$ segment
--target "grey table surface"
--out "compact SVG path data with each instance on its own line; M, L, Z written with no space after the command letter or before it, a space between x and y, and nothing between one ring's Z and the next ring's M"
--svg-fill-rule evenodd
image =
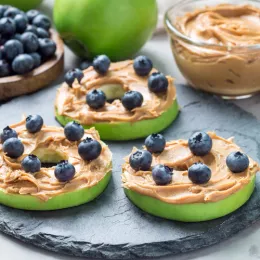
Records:
M188 260L192 259L201 260L213 260L218 259L227 260L234 259L239 260L246 259L251 260L256 259L260 259L260 245L258 241L260 240L260 222L253 225L249 228L241 232L233 237L218 244L210 247L174 257L172 256L161 259L164 260L174 259L183 260ZM33 260L37 259L52 260L56 259L67 260L75 260L80 258L74 258L70 256L64 256L42 250L21 242L6 235L0 233L0 259L7 260ZM140 53L147 55L152 58L156 67L165 73L169 74L176 78L176 82L181 83L185 82L182 76L178 70L173 60L167 37L164 33L153 37L142 49ZM260 120L260 95L246 100L233 101L234 103L252 114ZM65 54L65 71L78 65L79 61L66 47ZM40 9L50 15L53 3L53 0L47 0L41 5ZM62 81L62 76L61 77L49 87L52 87L58 84Z

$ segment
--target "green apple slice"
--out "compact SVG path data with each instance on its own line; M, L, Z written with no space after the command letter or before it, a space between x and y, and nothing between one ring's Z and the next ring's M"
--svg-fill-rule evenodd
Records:
M177 116L179 109L176 99L169 109L163 113L159 117L152 119L147 119L134 122L117 122L113 123L107 122L101 122L90 125L82 125L85 129L93 127L99 132L101 139L106 140L114 140L118 141L123 140L128 140L140 138L145 137L153 133L159 132L168 127ZM75 120L66 116L59 115L56 109L56 117L60 124L64 126L69 122Z
M185 222L197 222L210 220L218 218L226 215L234 211L243 205L250 197L253 192L255 185L255 175L248 184L240 190L226 198L222 200L215 202L202 203L182 204L172 204L166 203L154 198L148 196L142 195L136 192L129 189L124 189L125 193L130 200L138 207L143 210L153 215L167 219L180 221Z
M71 192L67 192L53 197L46 201L43 201L36 197L31 195L24 195L7 193L0 189L0 203L10 207L27 210L35 210L39 211L48 210L54 210L72 207L80 205L88 202L93 200L103 192L107 186L112 175L110 170L95 186L90 187L77 190Z

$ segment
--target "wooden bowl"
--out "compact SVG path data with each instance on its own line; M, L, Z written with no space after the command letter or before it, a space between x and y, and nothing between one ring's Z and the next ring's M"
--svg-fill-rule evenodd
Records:
M63 42L59 36L58 33L51 29L51 37L55 42L57 47L56 52L54 57L49 60L45 62L39 67L26 74L22 75L17 75L6 77L0 78L0 100L5 100L17 96L33 92L38 90L46 86L53 81L63 72L64 62L64 47Z

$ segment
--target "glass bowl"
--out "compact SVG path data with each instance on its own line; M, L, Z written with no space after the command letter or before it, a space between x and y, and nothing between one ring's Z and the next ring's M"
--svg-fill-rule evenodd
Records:
M196 36L191 37L183 33L183 28L180 24L180 19L188 13L218 5L227 3L225 0L181 0L173 6L166 12L164 21L166 29L170 37L171 48L178 68L191 86L198 89L222 96L224 98L232 99L247 98L260 91L260 2L252 0L242 1L229 1L228 4L237 5L250 5L259 8L259 18L253 23L256 27L256 32L258 32L257 28L259 28L259 42L249 44L247 40L241 44L234 44L226 42L210 40L205 41ZM229 30L230 24L226 24L220 30ZM197 25L196 29L203 31L205 27L200 28ZM244 36L242 32L240 36L242 40ZM238 36L240 28L238 29L236 37ZM249 34L245 37L254 37ZM217 36L222 37L223 33Z

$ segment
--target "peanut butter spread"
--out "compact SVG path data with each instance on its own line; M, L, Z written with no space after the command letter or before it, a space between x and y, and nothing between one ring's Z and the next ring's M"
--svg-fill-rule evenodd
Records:
M193 40L203 42L201 43L215 44L229 46L246 46L260 43L260 9L257 8L250 5L242 5L222 4L214 7L208 7L204 9L197 10L182 17L178 20L177 24L178 30Z
M33 134L29 133L25 127L25 120L24 120L16 124L9 126L17 131L18 137L22 142L24 146L24 154L17 159L12 159L4 154L2 148L2 144L0 144L0 190L7 193L20 194L26 194L35 196L45 201L53 197L63 193L70 192L96 185L112 168L111 161L112 156L108 147L103 142L101 155L96 159L90 162L87 162L81 159L77 151L78 142L70 142L65 138L63 128L48 126L43 126L40 132ZM42 167L40 171L34 174L26 173L21 167L21 162L23 158L29 154L32 154L37 151L45 152L46 154L54 152L62 158L67 160L75 166L76 173L73 179L68 182L60 182L55 178L54 171L55 167L47 168ZM86 130L83 138L90 137L99 141L100 139L97 131L93 128Z
M144 119L149 119L158 117L172 105L176 97L176 91L173 82L173 78L167 77L169 84L167 93L158 95L149 91L148 84L148 76L141 77L136 74L133 68L133 60L129 60L121 62L112 63L107 74L103 76L99 74L91 67L84 71L84 76L80 83L80 84L75 80L71 89L65 82L58 91L55 106L59 115L66 116L78 121L82 124L90 125L99 122L133 122ZM106 102L105 106L97 110L90 108L86 103L86 95L90 90L97 89L108 84L117 84L121 86L124 92L126 92L131 90L140 92L143 96L144 100L142 106L136 108L131 111L126 110L119 99L115 99L112 103ZM151 73L156 71L154 68Z
M175 24L176 29L195 43L188 43L178 38L173 36L172 45L172 49L177 63L182 73L192 86L214 93L223 95L234 96L249 94L254 93L260 90L260 74L257 72L260 65L260 49L256 48L248 49L250 45L260 44L260 9L250 5L242 5L222 4L216 6L203 8L187 13L183 16L176 19ZM200 45L195 44L200 42Z
M250 158L249 166L247 170L239 174L235 174L230 171L226 165L226 158L230 152L242 150L233 142L232 138L226 139L219 137L213 132L208 132L213 142L213 146L211 152L207 155L202 157L193 155L189 149L187 140L179 140L167 142L165 149L161 154L157 155L153 154L153 159L152 166L159 164L163 164L173 168L173 172L172 183L165 186L159 186L155 184L150 171L139 171L135 172L130 166L128 156L123 167L123 172L122 179L124 188L130 189L144 195L156 198L167 203L178 204L214 202L224 199L234 193L241 189L250 182L255 175L259 168L258 164ZM207 184L201 185L193 184L188 177L188 168L196 162L201 162L210 167L212 174L211 178Z

